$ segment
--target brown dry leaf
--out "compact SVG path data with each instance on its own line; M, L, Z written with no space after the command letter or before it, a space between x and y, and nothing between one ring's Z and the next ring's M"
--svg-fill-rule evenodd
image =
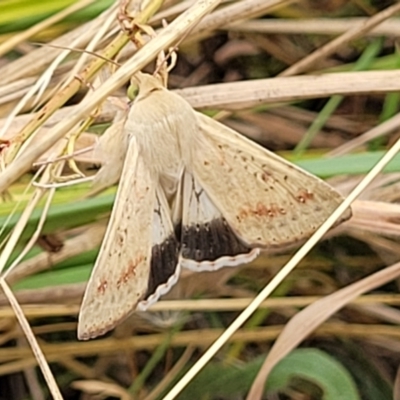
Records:
M400 263L396 263L338 291L315 302L300 312L287 323L272 348L262 366L255 380L247 397L248 400L254 400L261 399L263 394L265 384L268 377L274 366L288 354L303 340L321 324L325 321L337 311L360 295L378 287L398 277L400 273Z

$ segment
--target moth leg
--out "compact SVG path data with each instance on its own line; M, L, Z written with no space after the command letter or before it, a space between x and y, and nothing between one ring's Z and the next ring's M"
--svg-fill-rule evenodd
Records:
M50 172L50 180L57 183L62 182L67 182L71 180L81 179L85 179L86 175L80 170L75 161L74 156L77 153L75 149L76 148L76 144L81 134L86 131L88 127L92 124L100 110L98 107L91 113L87 119L80 124L77 130L68 134L66 138L67 142L63 148L60 151L57 158L45 164L54 164L49 166ZM68 166L72 172L72 174L66 175L62 175L62 171L64 168L64 162L66 159ZM94 89L92 85L77 77L91 89ZM60 168L57 168L59 164ZM61 161L63 164L60 164Z
M168 87L168 77L169 73L175 66L177 61L177 57L176 48L170 47L167 54L164 53L164 51L160 52L157 58L156 65L156 69L155 74L159 75L161 80L163 83L164 87ZM168 59L170 60L168 64Z
M87 129L91 124L94 120L95 116L94 115L89 117L79 129L79 131L72 133L69 138L66 149L66 155L70 156L70 155L74 154L75 150L76 143L81 133ZM72 156L67 160L69 168L73 171L72 178L82 178L86 176L79 168L76 163L74 158Z

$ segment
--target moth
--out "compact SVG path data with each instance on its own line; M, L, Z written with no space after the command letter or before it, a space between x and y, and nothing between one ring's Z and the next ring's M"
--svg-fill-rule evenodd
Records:
M308 238L342 201L342 196L326 183L249 140L230 128L196 111L180 96L167 90L157 78L147 74L138 73L134 78L138 85L139 91L127 115L116 124L118 147L116 154L107 153L108 158L99 173L99 182L110 184L121 179L105 237L85 292L79 316L78 335L80 339L94 338L112 329L135 309L145 310L176 283L182 267L196 271L215 270L224 266L234 266L254 260L262 249L281 248ZM352 213L349 209L340 221L348 219Z

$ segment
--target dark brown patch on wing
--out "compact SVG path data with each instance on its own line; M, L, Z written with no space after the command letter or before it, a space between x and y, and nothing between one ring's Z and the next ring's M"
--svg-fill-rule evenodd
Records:
M226 219L215 219L207 223L187 226L182 226L181 239L181 253L183 258L194 260L198 262L205 261L214 261L223 256L233 256L250 253L252 249L241 242L234 233L226 221Z
M157 287L167 282L171 276L175 273L177 267L179 255L179 243L176 238L175 234L171 234L164 242L153 246L152 251L150 274L147 293L144 299L146 299L156 291Z

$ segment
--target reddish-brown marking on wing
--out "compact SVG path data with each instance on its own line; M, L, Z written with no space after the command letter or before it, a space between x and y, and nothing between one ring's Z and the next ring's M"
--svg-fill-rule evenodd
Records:
M257 206L253 209L249 211L257 216L264 216L269 215L269 208L265 206L265 205L260 202L259 202L255 205Z
M287 212L283 208L278 206L276 203L272 203L269 208L268 211L268 216L273 217L277 216L280 214L284 215Z
M301 203L306 203L307 200L313 200L314 196L314 194L308 190L306 189L302 189L304 190L300 190L296 196L297 201Z
M260 202L258 202L255 206L251 206L247 205L245 207L241 207L239 212L236 218L240 223L244 219L245 219L251 215L262 217L267 216L272 218L282 214L282 215L286 214L286 210L284 208L280 207L275 203L269 204L271 205L266 205Z
M238 216L237 214L237 219L240 223L243 219L245 219L249 216L249 212L246 208L242 207L241 207Z
M99 295L104 295L108 285L108 281L105 279L101 281L97 288L97 291Z
M118 290L120 288L122 284L127 283L130 279L136 275L136 271L135 271L137 267L141 262L145 260L145 256L141 255L134 260L130 260L127 267L121 274L118 280L117 281L117 286Z

